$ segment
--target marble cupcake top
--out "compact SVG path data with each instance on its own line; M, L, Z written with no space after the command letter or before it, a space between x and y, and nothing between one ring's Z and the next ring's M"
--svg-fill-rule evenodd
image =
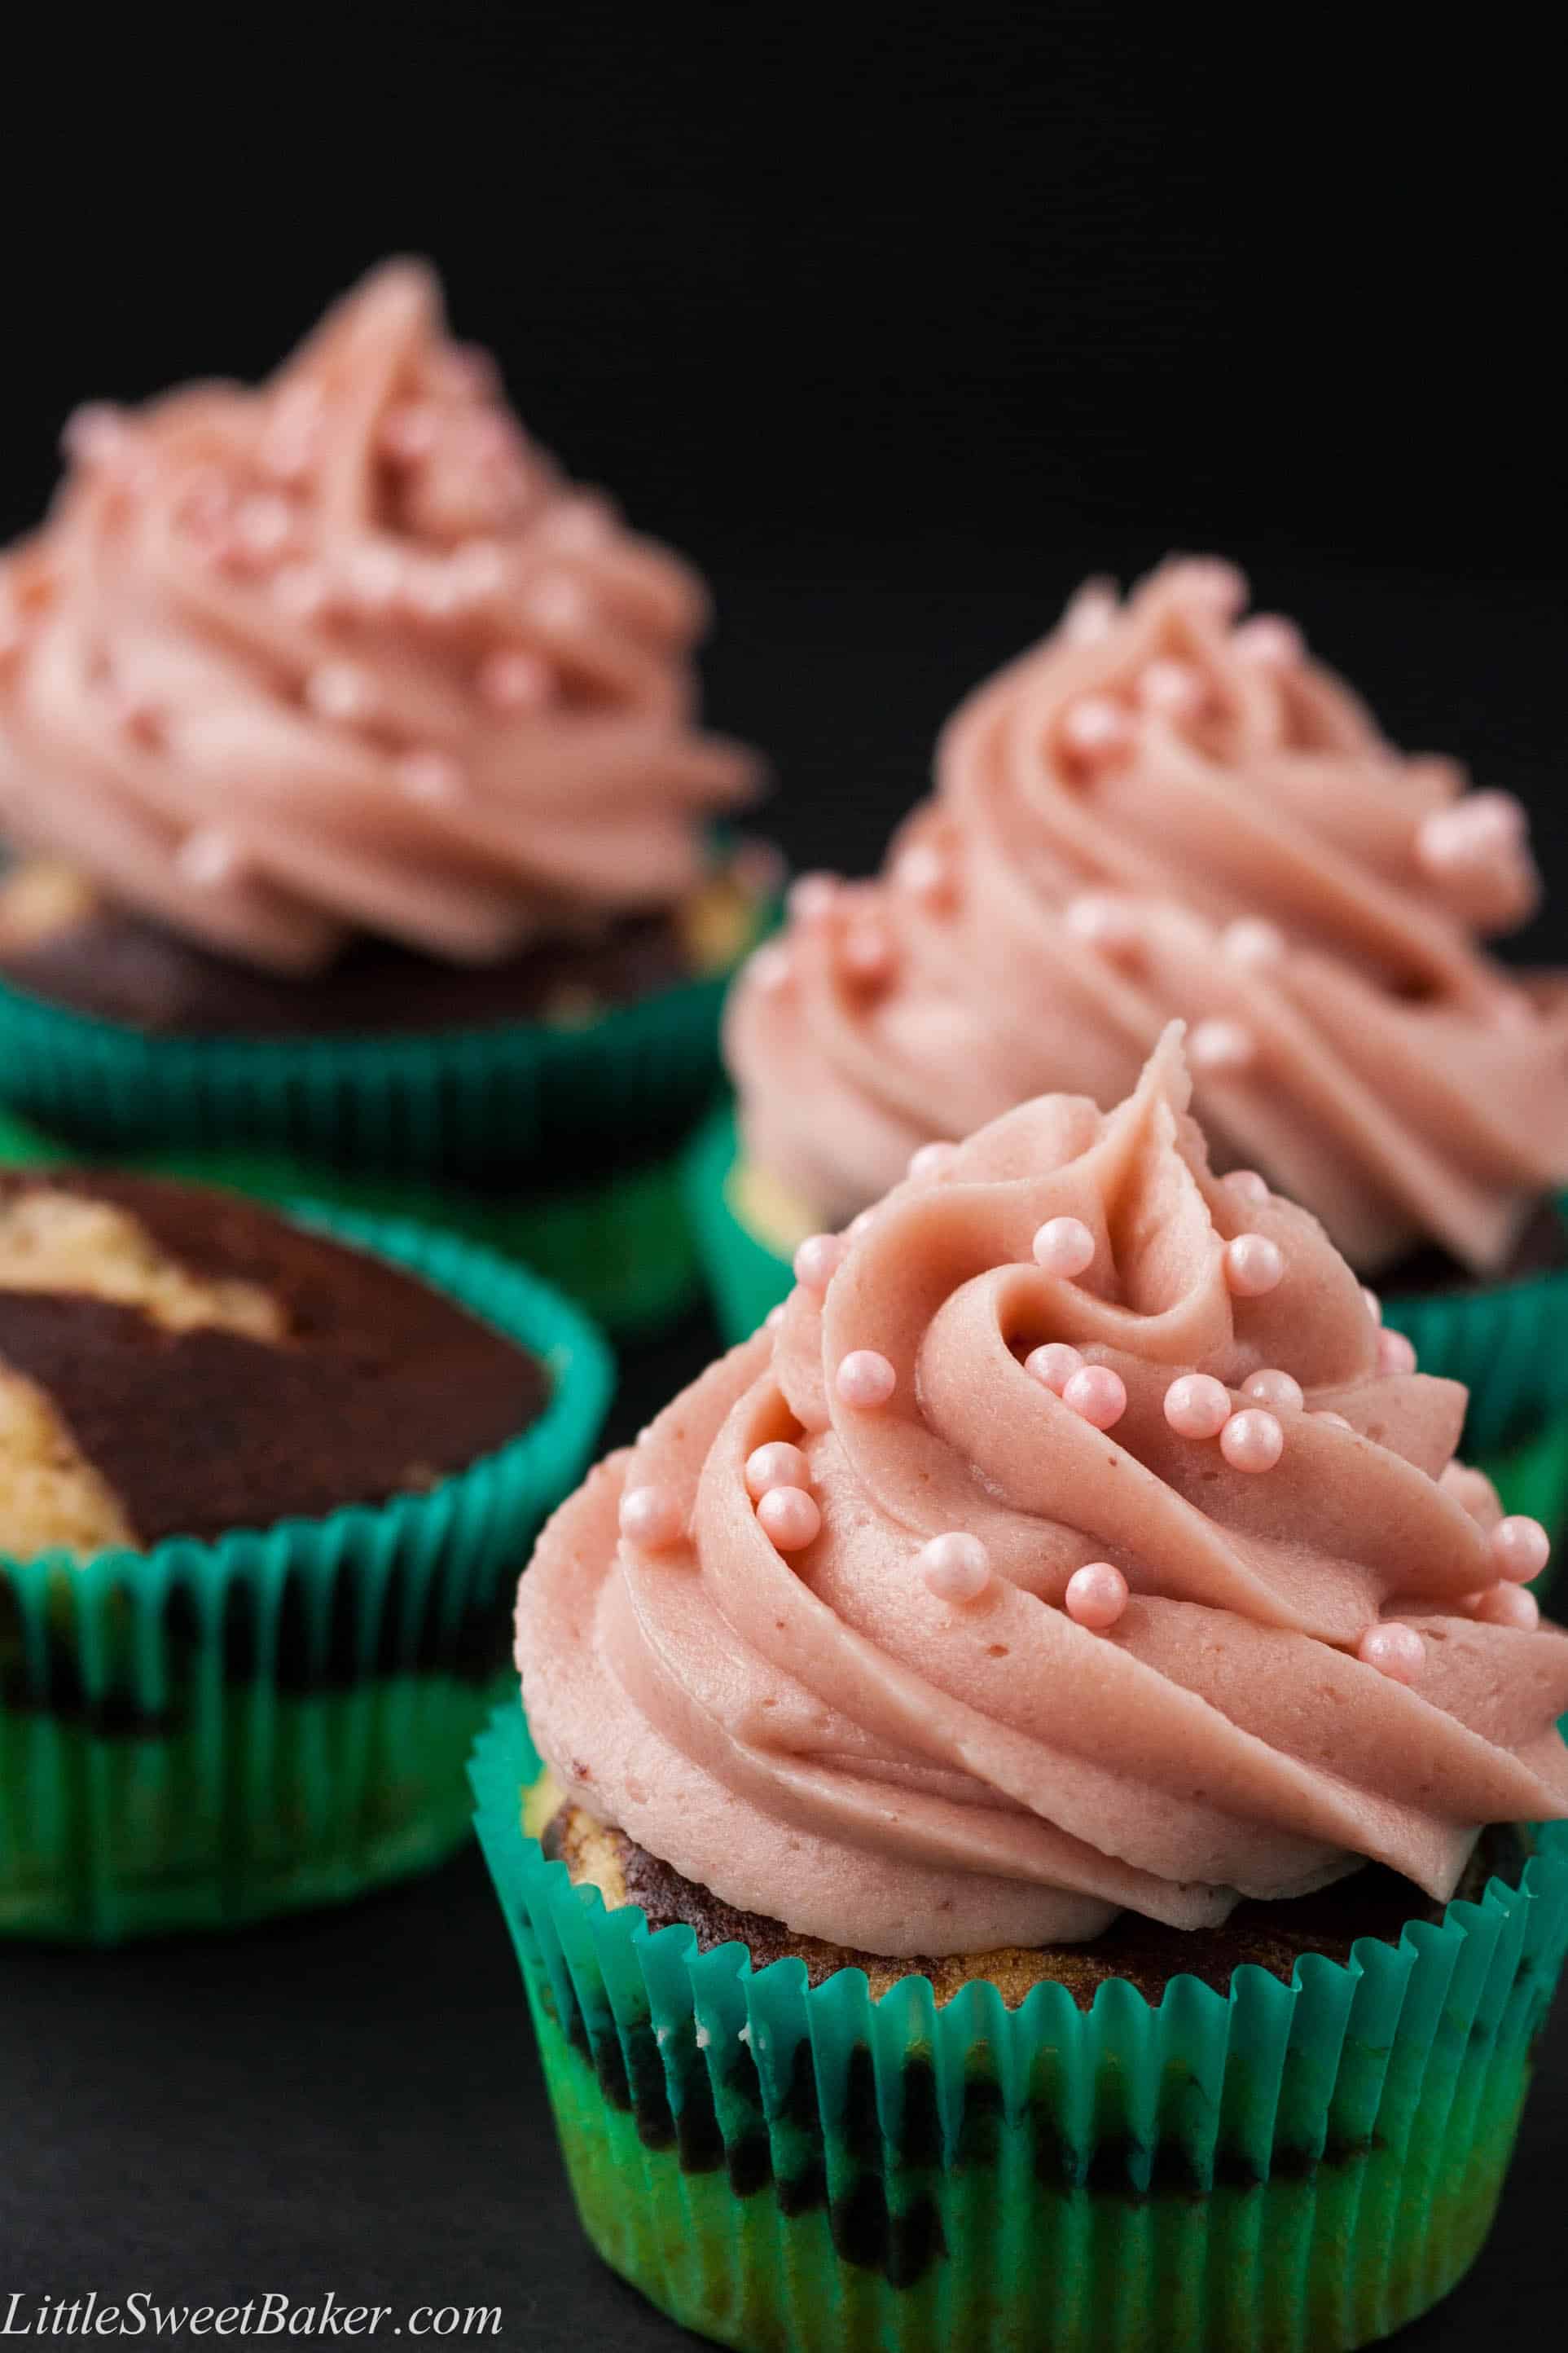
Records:
M1354 1264L1369 1272L1430 1241L1481 1272L1501 1265L1541 1193L1568 1180L1568 996L1559 977L1509 975L1479 944L1529 915L1538 892L1520 805L1499 792L1469 792L1451 762L1399 754L1345 686L1307 657L1291 626L1269 616L1237 620L1246 586L1228 565L1186 561L1162 568L1123 605L1098 584L1079 593L1056 633L981 688L949 723L938 751L936 796L914 813L871 885L806 880L786 937L757 956L732 1003L728 1040L748 1155L826 1224L837 1224L884 1191L927 1137L961 1137L1016 1102L1057 1087L1118 1101L1171 1016L1186 1018L1200 1110L1218 1163L1253 1164L1317 1214Z
M1452 1891L1482 1823L1568 1814L1568 1756L1554 1726L1568 1702L1568 1644L1521 1588L1546 1557L1538 1524L1503 1517L1489 1482L1453 1461L1466 1394L1420 1372L1316 1221L1246 1172L1216 1178L1187 1108L1189 1082L1175 1026L1118 1111L1065 1095L1026 1103L957 1147L932 1147L856 1230L804 1244L789 1303L599 1471L548 1526L519 1594L518 1654L533 1737L572 1799L729 1903L854 1950L913 1957L1093 1937L1124 1907L1187 1928L1222 1921L1239 1898L1299 1895L1376 1858L1441 1899Z
M449 343L432 273L401 261L373 273L265 386L195 385L132 412L79 411L68 433L69 473L45 528L0 561L0 833L77 869L112 898L240 961L289 973L323 968L353 932L374 933L461 963L500 960L538 936L592 930L620 913L672 905L701 873L706 821L746 795L752 763L696 727L690 652L707 617L702 585L678 556L626 532L604 499L577 490L523 437L483 355Z

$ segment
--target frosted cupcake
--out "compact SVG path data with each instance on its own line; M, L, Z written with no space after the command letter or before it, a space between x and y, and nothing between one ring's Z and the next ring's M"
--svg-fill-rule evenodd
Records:
M410 1227L349 1219L337 1238L235 1196L144 1176L0 1170L0 1934L108 1940L149 1930L224 1926L346 1895L443 1859L468 1835L462 1766L506 1655L511 1586L542 1517L582 1472L609 1396L608 1354L583 1316L524 1272L481 1250Z
M1252 1167L1319 1216L1358 1272L1408 1303L1435 1292L1451 1298L1393 1309L1439 1367L1467 1379L1477 1396L1471 1440L1489 1452L1532 1440L1551 1493L1568 1442L1568 1374L1549 1338L1568 1293L1556 1188L1568 1179L1568 996L1559 976L1507 972L1480 944L1530 915L1538 896L1521 808L1504 794L1470 791L1451 762L1401 755L1344 686L1306 655L1293 628L1273 616L1237 620L1245 584L1227 565L1173 562L1121 605L1097 585L1079 594L1056 634L978 691L948 724L937 754L937 792L905 825L874 883L803 882L788 934L756 957L734 994L727 1043L739 1092L740 1156L709 1175L710 1247L739 1329L787 1284L789 1255L808 1231L840 1226L889 1187L927 1141L954 1138L1047 1086L1117 1101L1171 1016L1186 1018L1197 1103L1219 1167Z
M1260 1187L1211 1173L1173 1033L1118 1112L1064 1096L1022 1106L899 1186L842 1247L814 1247L782 1311L596 1472L546 1529L519 1599L525 1720L500 1718L477 1766L482 1836L519 1946L576 2199L594 2244L676 2318L737 2347L868 2346L1352 2348L1436 2302L1474 2257L1495 2206L1568 1922L1568 1757L1554 1724L1568 1699L1568 1643L1523 1589L1546 1540L1454 1459L1464 1393L1407 1367L1316 1220Z
M12 1105L70 1144L153 1154L244 1180L423 1203L551 1262L632 1315L658 1309L647 1270L682 1259L672 1154L715 1083L718 989L763 914L754 871L715 850L710 825L746 797L754 764L695 724L692 649L707 618L703 587L681 559L626 531L605 500L571 485L508 415L488 362L447 340L432 275L404 262L374 273L265 386L194 386L132 413L89 408L71 422L67 481L43 530L0 562L0 831L18 860L0 889L0 1041Z

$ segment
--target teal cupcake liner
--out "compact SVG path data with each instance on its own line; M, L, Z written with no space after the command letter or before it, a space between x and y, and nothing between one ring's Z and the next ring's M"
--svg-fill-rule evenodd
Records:
M305 1195L330 1205L431 1224L547 1271L552 1282L620 1336L631 1337L668 1322L693 1300L700 1288L697 1261L686 1213L681 1155L659 1156L563 1192L527 1188L487 1194L453 1178L445 1184L307 1161L280 1152L215 1146L147 1152L89 1151L48 1138L0 1112L0 1166L45 1166L70 1161L184 1178L282 1203Z
M299 1220L377 1253L426 1280L542 1359L552 1383L545 1410L526 1432L427 1492L205 1541L172 1538L150 1549L0 1559L0 1934L105 1942L152 1931L234 1926L300 1905L333 1902L443 1859L468 1835L463 1766L505 1660L511 1595L541 1522L582 1476L612 1392L609 1352L584 1316L520 1268L440 1232L297 1204Z
M874 2001L862 1971L846 1968L814 1989L793 1957L757 1970L741 1944L702 1952L683 1925L651 1933L638 1907L609 1909L521 1831L521 1803L541 1764L515 1703L495 1715L471 1765L479 1834L519 1957L572 2186L587 2235L601 2255L675 2320L747 2353L1347 2353L1434 2305L1468 2268L1489 2227L1568 1936L1568 1825L1544 1829L1517 1887L1494 1878L1479 1902L1453 1902L1441 1924L1411 1923L1397 1944L1363 1938L1347 1965L1305 1957L1289 1985L1247 1964L1223 1997L1192 1976L1174 1978L1156 2006L1122 1982L1103 1986L1087 2012L1050 1984L1009 2010L993 1984L973 1984L939 2008L928 1980L911 1974Z
M714 1112L701 1126L688 1149L685 1169L686 1201L699 1261L727 1345L749 1337L794 1286L793 1265L748 1228L731 1202L731 1185L737 1163L733 1110L726 1105Z

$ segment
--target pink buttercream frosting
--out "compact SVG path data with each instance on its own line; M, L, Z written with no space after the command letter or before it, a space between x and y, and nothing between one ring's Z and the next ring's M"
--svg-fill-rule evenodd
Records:
M446 339L437 283L423 266L390 263L350 294L268 385L193 386L134 412L79 411L68 436L71 470L45 529L0 564L0 821L9 838L76 866L110 896L235 957L288 972L318 970L360 929L459 962L498 960L540 935L589 930L617 913L673 904L701 874L706 820L748 791L751 760L694 726L691 650L707 617L702 585L679 557L626 532L605 500L570 485L509 416L486 360Z
M886 1190L927 1137L957 1137L1043 1088L1068 1088L1117 1102L1171 1016L1188 1019L1198 1103L1219 1165L1254 1165L1323 1219L1339 1247L1369 1272L1428 1241L1483 1272L1503 1262L1532 1203L1568 1179L1568 994L1559 976L1510 976L1479 950L1480 937L1524 920L1537 893L1521 807L1505 794L1468 793L1451 762L1400 755L1342 683L1305 656L1288 623L1236 617L1246 586L1228 565L1186 561L1162 568L1122 606L1097 583L1079 594L1056 632L980 689L950 721L938 749L936 794L907 823L873 884L806 887L785 941L763 952L735 993L727 1036L748 1155L825 1225L836 1225Z
M570 1797L730 1903L851 1948L905 1957L1093 1936L1123 1907L1184 1927L1221 1921L1242 1894L1276 1899L1312 1890L1373 1857L1446 1897L1485 1822L1568 1814L1568 1757L1554 1724L1568 1703L1568 1643L1509 1577L1535 1556L1533 1523L1506 1523L1487 1481L1452 1463L1465 1392L1391 1361L1357 1281L1312 1217L1263 1190L1211 1174L1173 1031L1118 1111L1064 1095L1026 1103L896 1188L839 1251L816 1250L777 1322L717 1364L555 1515L520 1588L517 1649L532 1736ZM1093 1255L1071 1276L1038 1263L1063 1261L1061 1219L1088 1229Z

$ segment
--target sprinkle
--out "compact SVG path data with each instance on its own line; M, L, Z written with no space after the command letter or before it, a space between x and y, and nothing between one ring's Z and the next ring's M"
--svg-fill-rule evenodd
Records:
M1100 1364L1088 1364L1070 1375L1060 1392L1063 1404L1098 1430L1107 1430L1121 1419L1127 1409L1127 1392L1121 1377L1110 1367Z
M849 1352L838 1364L835 1378L836 1394L844 1404L868 1410L885 1404L895 1391L897 1377L894 1366L886 1356L875 1351L861 1349Z
M1491 865L1521 848L1528 828L1523 807L1511 794L1488 792L1471 794L1453 805L1426 816L1417 828L1415 845L1417 860L1427 872L1439 880Z
M1026 1373L1059 1397L1068 1379L1084 1366L1085 1360L1080 1351L1066 1343L1051 1342L1037 1347L1025 1358L1024 1368Z
M1417 1630L1397 1620L1373 1624L1363 1633L1357 1644L1356 1658L1396 1683L1407 1685L1415 1681L1426 1664L1426 1645Z
M908 1177L918 1182L931 1182L943 1174L956 1155L956 1146L950 1143L938 1141L921 1145L911 1155L908 1166Z
M1304 1393L1300 1384L1286 1371L1277 1368L1262 1368L1248 1378L1243 1385L1245 1394L1276 1413L1301 1411L1304 1405Z
M856 978L865 982L885 980L892 971L894 961L892 944L882 925L872 918L862 918L847 926L840 944L839 954L844 967Z
M1138 678L1133 691L1142 707L1177 720L1195 716L1207 699L1200 675L1187 664L1163 657L1150 662Z
M1059 625L1062 634L1073 643L1086 643L1100 640L1109 633L1120 607L1114 585L1107 579L1093 578L1084 583L1074 594L1065 608Z
M350 724L366 718L374 706L374 695L371 682L363 671L347 662L332 661L321 664L305 680L304 697L310 708L323 719L335 723Z
M459 764L450 755L434 749L421 749L404 754L395 764L400 788L410 800L431 805L449 804L462 798L465 779Z
M270 592L274 600L290 617L307 621L317 619L326 611L332 599L332 591L320 565L300 563L280 567L270 575Z
M794 1255L793 1269L796 1281L805 1288L819 1295L826 1293L842 1260L845 1245L839 1236L823 1232L808 1236L800 1245Z
M177 849L174 861L182 878L202 889L219 888L233 883L241 872L243 861L240 851L232 838L215 828L204 828L190 833Z
M1238 1169L1229 1173L1222 1181L1240 1198L1251 1203L1258 1203L1269 1198L1269 1189L1265 1179L1257 1170Z
M1064 1598L1066 1611L1075 1622L1091 1631L1104 1631L1116 1623L1127 1607L1130 1592L1123 1572L1109 1562L1100 1561L1081 1566L1068 1580Z
M1348 1430L1353 1430L1353 1425L1344 1415L1331 1409L1317 1409L1309 1417L1312 1420Z
M1088 696L1068 706L1059 723L1062 739L1070 750L1089 760L1110 758L1126 751L1132 740L1132 728L1127 713L1117 702L1105 696Z
M649 1550L661 1550L675 1545L684 1531L684 1515L679 1500L673 1491L661 1485L648 1484L626 1489L619 1502L618 1523L621 1534L634 1544Z
M1135 913L1124 903L1106 895L1090 893L1079 896L1068 903L1063 919L1068 932L1079 941L1113 958L1133 955L1142 944L1142 930Z
M1224 1255L1224 1276L1230 1292L1244 1298L1260 1297L1276 1288L1283 1277L1285 1264L1282 1251L1271 1239L1255 1231L1237 1236L1226 1245Z
M1380 1375L1408 1374L1415 1371L1417 1361L1415 1348L1405 1335L1390 1329L1379 1329L1377 1342L1377 1369Z
M825 872L809 872L800 876L790 885L786 897L787 911L793 919L803 923L812 923L826 916L837 904L841 886L840 877Z
M1233 1415L1220 1433L1220 1449L1226 1461L1237 1471L1252 1473L1266 1472L1279 1462L1284 1449L1284 1432L1274 1414L1260 1409L1247 1409Z
M1303 659L1306 649L1304 638L1296 625L1285 617L1259 613L1237 627L1231 638L1231 649L1238 659L1265 669L1282 670L1294 667Z
M1261 917L1238 918L1225 928L1220 939L1221 950L1230 961L1247 969L1263 969L1279 964L1286 951L1286 939L1279 927Z
M777 1332L783 1324L785 1314L785 1306L783 1302L769 1310L763 1320L764 1328L771 1331Z
M744 1468L744 1480L749 1495L756 1502L771 1490L783 1487L806 1488L809 1484L809 1469L805 1456L798 1447L784 1441L773 1441L755 1448L748 1456Z
M1382 1325L1384 1311L1382 1301L1378 1294L1369 1287L1363 1286L1362 1296L1369 1315L1374 1325Z
M494 711L510 713L538 707L550 697L552 680L548 666L537 656L519 648L495 652L481 664L476 683L482 700Z
M1237 1020L1212 1017L1199 1021L1191 1032L1186 1051L1192 1069L1210 1074L1239 1071L1249 1068L1257 1058L1257 1041L1251 1030Z
M387 612L404 595L409 586L409 567L395 548L372 543L353 550L347 565L347 588L352 600L365 613Z
M748 980L764 994L776 994L787 986L792 976L793 965L788 950L780 944L770 942L759 947L752 955L747 968Z
M821 1531L821 1511L814 1497L801 1487L784 1485L768 1489L757 1504L757 1521L779 1552L799 1551L811 1544Z
M1533 1594L1518 1584L1500 1583L1479 1594L1472 1606L1472 1615L1480 1621L1528 1631L1534 1630L1540 1624L1540 1608Z
M892 878L896 885L928 905L934 904L945 895L951 880L947 862L937 849L929 843L915 843L900 853L893 868Z
M244 552L261 565L279 559L292 539L297 517L292 504L279 493L257 493L241 501L232 525Z
M1232 1404L1228 1391L1215 1377L1199 1374L1188 1374L1173 1380L1165 1394L1163 1411L1170 1427L1177 1435L1194 1440L1207 1440L1218 1435L1231 1417Z
M505 554L494 540L476 536L459 546L449 558L448 573L464 602L480 603L500 595L508 586L509 569Z
M1548 1532L1540 1521L1524 1514L1511 1514L1500 1521L1491 1530L1489 1545L1500 1578L1510 1584L1525 1584L1539 1576L1547 1566L1552 1549Z
M1035 1262L1046 1273L1069 1280L1085 1271L1093 1262L1096 1247L1093 1232L1082 1219L1068 1216L1059 1216L1044 1222L1034 1235L1031 1247Z
M588 617L589 600L585 590L578 581L563 573L548 575L538 582L528 596L529 609L547 628L563 631L581 628Z
M985 1545L971 1534L954 1531L937 1535L924 1545L916 1556L916 1567L928 1588L936 1598L954 1603L971 1602L985 1589L991 1579L991 1567Z
M390 410L383 419L377 436L377 446L381 454L402 465L412 465L428 458L436 448L439 433L439 418L434 407L426 403L408 403Z
M122 412L108 402L89 402L76 407L68 417L60 435L61 450L68 459L88 467L104 464L118 455L127 432Z

